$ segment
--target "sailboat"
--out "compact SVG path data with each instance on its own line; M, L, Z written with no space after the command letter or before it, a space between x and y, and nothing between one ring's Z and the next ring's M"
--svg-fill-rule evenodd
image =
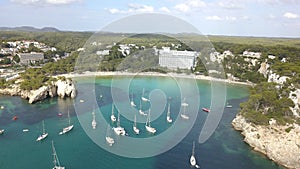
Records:
M170 102L168 105L167 118L166 119L168 123L172 123L172 118L170 116Z
M150 100L144 97L144 87L143 89L142 98L141 96L142 101L146 102L149 101L150 101Z
M93 118L92 123L92 128L95 129L96 129L97 123L95 117L95 112L93 110L92 114Z
M228 101L226 104L226 108L231 108L234 107L230 104L229 103Z
M194 155L195 153L194 154L195 148L195 142L193 142L193 145L192 154L190 158L190 163L192 167L200 168L201 167L196 164L196 159Z
M140 100L140 107L139 112L141 115L146 116L147 114L146 113L142 111L142 102Z
M68 110L68 115L69 125L67 127L63 128L63 130L58 134L61 135L67 133L73 129L74 125L71 125L70 117L69 112Z
M190 117L186 115L186 108L188 105L185 101L185 97L184 100L182 104L180 105L182 105L184 109L183 113L180 114L181 118L188 120L189 118Z
M55 149L54 144L52 139L52 145L53 157L53 161L54 165L53 169L65 169L65 167L60 166L60 163Z
M151 127L151 126L150 122L151 124L150 119L150 110L149 108L149 112L145 127L147 131L153 134L156 133L156 129L153 127Z
M113 128L114 132L118 135L120 135L124 136L126 133L124 128L120 126L120 115L118 112L118 117L117 121L118 121L117 127L115 127Z
M114 114L114 105L112 103L112 108L111 117L110 117L112 122L115 122L116 120L116 118Z
M140 130L136 127L136 114L134 117L134 121L133 130L135 134L139 134Z
M106 138L105 138L107 143L108 143L109 146L111 146L115 143L113 138L111 137L110 132L111 129L109 123L108 125L106 134Z
M44 119L42 122L43 130L41 131L43 131L41 135L36 139L36 141L40 141L44 139L48 136L48 132L47 134L45 131Z
M0 129L0 135L4 133L5 130L4 129Z
M133 94L131 94L131 99L130 104L132 107L136 107L136 106L133 100Z

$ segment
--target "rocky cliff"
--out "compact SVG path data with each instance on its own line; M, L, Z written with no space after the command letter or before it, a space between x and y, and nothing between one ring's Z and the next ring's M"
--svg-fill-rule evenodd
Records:
M62 98L67 97L75 98L76 96L76 90L74 82L71 80L68 79L64 80L59 80L50 84L46 86L43 86L36 90L29 90L31 91L25 90L21 90L19 86L18 85L14 85L9 88L1 89L0 90L0 94L10 95L14 96L18 95L25 99L28 99L30 104L44 99L48 97L53 97L58 96Z
M283 126L277 125L275 120L270 121L268 126L263 126L257 125L247 122L245 118L241 115L237 115L235 119L232 122L233 127L237 130L241 131L244 136L244 141L250 145L255 150L264 154L269 158L279 164L292 169L300 169L300 126L296 124L292 124Z

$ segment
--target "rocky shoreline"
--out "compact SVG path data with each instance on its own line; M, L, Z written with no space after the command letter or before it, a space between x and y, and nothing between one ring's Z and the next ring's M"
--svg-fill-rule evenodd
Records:
M241 132L244 137L244 141L254 148L254 150L262 153L266 155L270 159L283 166L292 169L300 169L300 126L296 124L291 124L283 126L277 125L275 120L271 120L267 126L256 125L252 123L246 121L246 120L242 115L238 114L232 122L233 128Z
M58 80L46 86L43 86L36 90L21 90L18 84L13 85L8 88L0 89L0 94L7 95L16 96L20 96L24 99L28 99L28 102L31 104L49 97L54 97L58 96L62 98L67 97L75 98L76 96L76 90L75 85L73 81L69 79L65 79L67 80Z

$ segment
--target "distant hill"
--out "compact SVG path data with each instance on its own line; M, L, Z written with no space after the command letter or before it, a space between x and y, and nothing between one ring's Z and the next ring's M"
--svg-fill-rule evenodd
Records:
M40 28L36 28L29 26L23 26L19 27L0 27L0 31L17 31L32 32L60 32L60 30L56 28L50 27L46 27L39 29Z

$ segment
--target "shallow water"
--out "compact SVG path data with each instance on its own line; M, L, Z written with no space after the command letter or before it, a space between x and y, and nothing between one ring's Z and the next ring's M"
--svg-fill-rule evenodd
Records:
M110 78L97 78L94 84L92 79L78 79L79 86L78 91L79 95L75 100L55 98L47 99L32 105L27 103L27 101L18 97L0 96L0 104L6 107L0 111L0 128L5 128L5 133L0 136L0 169L49 168L53 167L52 156L51 140L54 140L55 147L62 165L69 169L80 169L84 168L95 169L105 169L109 168L132 169L138 168L151 169L173 169L192 168L189 164L189 159L192 149L192 142L198 139L200 130L208 114L199 110L192 128L180 142L168 151L153 157L143 158L129 158L116 155L111 153L104 148L98 146L89 136L99 136L102 130L106 133L106 124L100 124L99 122L96 131L93 135L94 130L89 130L91 119L91 111L96 110L96 118L103 117L106 122L112 126L116 126L110 122L111 107L112 101L119 106L121 112L126 105L122 97L113 99L111 92L111 86L112 82ZM216 130L210 139L202 144L196 143L195 154L198 164L204 169L251 169L256 168L275 169L280 167L262 155L253 151L248 145L243 142L243 137L231 127L231 122L235 115L239 110L239 104L246 99L248 92L247 87L232 85L227 87L227 100L233 107L224 109L223 117ZM173 120L181 120L178 117L181 101L180 91L178 86L174 80L166 78L144 77L137 77L130 82L129 92L133 94L133 99L136 105L139 106L139 100L142 94L143 87L145 90L145 98L155 94L159 95L165 93L161 98L172 97L171 108L172 116ZM141 130L141 134L137 136L133 134L131 117L125 117L129 114L125 113L121 115L121 124L126 130L129 135L125 137L139 139L155 137L146 132L144 128L144 118L140 116L138 126ZM197 81L200 95L200 107L209 107L211 98L210 83L206 81ZM165 122L165 115L156 115L153 108L153 119L152 126L155 126L158 131L157 136L169 130L172 125ZM57 134L68 124L67 113L70 110L71 117L71 121L74 125L74 129L70 133L61 136ZM34 141L42 131L42 120L45 120L45 127L49 135L44 141L40 142ZM166 139L166 142L156 142L155 145L145 145L145 149L154 149L168 144L170 140ZM122 88L114 87L114 91L128 95ZM124 77L115 79L120 83L127 81L129 77ZM144 111L150 107L150 103L143 103ZM15 121L11 120L14 115L18 115L19 119ZM23 128L28 128L30 132L22 132ZM62 118L56 115L61 112L63 113ZM116 142L112 149L118 147L118 142ZM153 98L151 104L157 104ZM81 123L86 120L90 123L87 124ZM93 100L97 100L97 104L93 104ZM93 94L97 98L90 98ZM74 108L73 104L80 105ZM99 141L105 143L105 139ZM192 102L188 97L187 101ZM84 103L79 101L84 99ZM133 149L128 149L128 151L133 151Z

